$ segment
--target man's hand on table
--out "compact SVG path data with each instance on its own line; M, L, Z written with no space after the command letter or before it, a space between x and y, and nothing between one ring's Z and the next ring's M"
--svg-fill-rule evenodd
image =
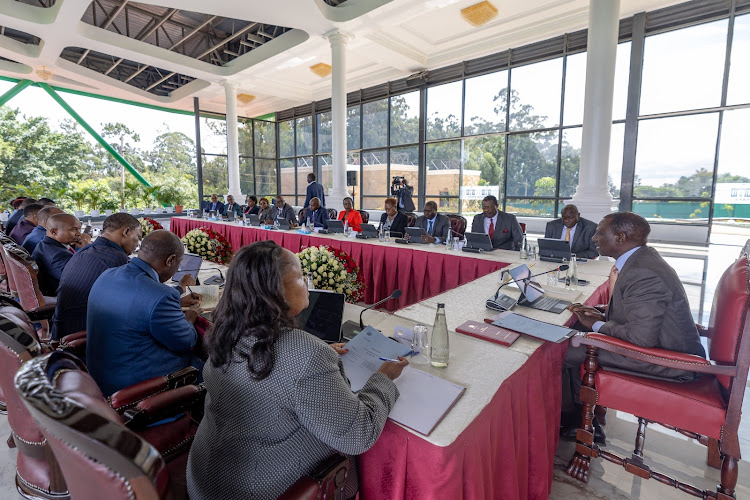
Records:
M188 307L199 306L201 302L201 295L192 292L185 295L180 298L181 307Z
M401 356L398 357L399 362L393 362L389 361L383 362L379 369L378 368L377 373L381 373L387 376L391 380L395 380L401 373L404 367L405 367L410 363L407 359Z
M570 304L567 309L577 316L577 318L580 323L589 330L591 330L594 324L598 321L605 321L604 313L595 308L578 303Z
M184 312L187 321L193 324L195 324L196 321L199 316L199 310L195 309L189 309L185 311Z

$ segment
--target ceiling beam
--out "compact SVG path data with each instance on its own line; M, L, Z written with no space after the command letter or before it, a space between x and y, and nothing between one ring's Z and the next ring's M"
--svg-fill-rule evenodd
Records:
M111 24L114 20L126 6L129 0L124 0L117 8L112 11L106 20L101 27L103 29L107 29ZM80 65L90 51L89 49L86 49L77 62Z

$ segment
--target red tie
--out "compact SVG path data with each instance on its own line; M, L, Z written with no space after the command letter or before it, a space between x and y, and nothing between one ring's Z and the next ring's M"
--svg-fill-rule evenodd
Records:
M75 250L71 247L69 247L70 252L74 254L75 254Z
M489 236L491 240L494 234L494 222L492 218L490 221L490 225L488 231L488 236Z

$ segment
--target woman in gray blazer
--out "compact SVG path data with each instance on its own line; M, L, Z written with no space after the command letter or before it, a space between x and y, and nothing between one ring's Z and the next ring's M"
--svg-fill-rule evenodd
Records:
M259 200L259 208L260 206L259 215L259 219L262 224L275 219L275 209L270 204L267 198L264 197Z
M204 416L190 451L187 474L188 490L191 500L214 499L274 499L282 493L300 477L311 472L317 464L335 452L356 456L369 449L376 441L399 394L393 381L408 362L401 357L399 363L386 362L373 374L360 392L353 394L339 356L347 354L339 347L333 348L312 335L295 327L295 318L308 304L307 285L298 258L272 241L262 241L242 248L234 257L227 273L226 287L233 293L224 295L214 313L215 323L205 340L209 358L203 371L207 393ZM353 466L347 479L344 498L353 498L357 490L356 460L352 460Z

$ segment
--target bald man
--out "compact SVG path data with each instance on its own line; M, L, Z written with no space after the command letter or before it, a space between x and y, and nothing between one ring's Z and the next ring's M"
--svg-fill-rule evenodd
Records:
M72 245L81 243L81 223L75 216L63 213L54 215L47 220L47 234L33 251L32 256L39 268L38 281L41 292L46 296L56 296L60 278L65 266L75 252Z
M55 214L64 213L62 209L52 206L47 206L39 211L37 215L37 225L26 237L23 242L22 246L31 255L40 241L46 236L46 227L48 219Z
M183 312L181 308L181 287L173 288L164 284L173 277L178 269L184 253L183 245L175 234L165 230L156 230L143 239L138 256L125 265L104 271L95 282L89 294L87 313L87 368L106 396L123 388L150 378L166 375L192 365L202 370L203 362L191 351L201 341L194 326L198 313L191 309ZM182 287L196 283L188 276L181 281Z

